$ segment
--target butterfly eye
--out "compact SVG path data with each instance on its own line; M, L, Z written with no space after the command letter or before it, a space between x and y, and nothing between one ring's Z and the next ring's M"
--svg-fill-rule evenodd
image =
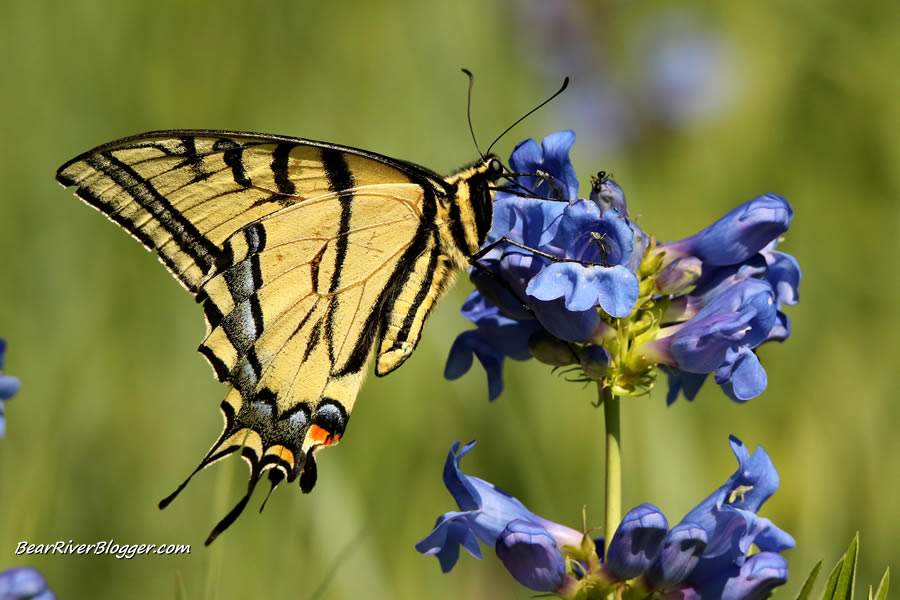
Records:
M502 173L503 169L502 163L498 159L494 159L489 163L489 168L492 173L498 174Z

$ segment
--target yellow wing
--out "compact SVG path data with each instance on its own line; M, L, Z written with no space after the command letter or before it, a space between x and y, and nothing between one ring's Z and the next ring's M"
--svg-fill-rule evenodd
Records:
M299 477L302 491L311 491L316 479L315 452L342 437L374 346L378 345L378 375L396 369L414 350L426 317L467 256L476 250L490 226L490 194L485 186L497 176L485 161L445 180L422 167L352 148L293 138L215 131L174 131L150 133L101 146L63 165L56 176L64 186L77 185L77 194L158 254L162 262L203 305L209 331L199 349L229 388L221 406L225 419L225 430L192 474L160 506L165 507L199 470L239 450L251 467L247 493L210 534L207 545L239 516L265 470L273 486ZM476 180L482 201L477 210L471 206L470 197Z

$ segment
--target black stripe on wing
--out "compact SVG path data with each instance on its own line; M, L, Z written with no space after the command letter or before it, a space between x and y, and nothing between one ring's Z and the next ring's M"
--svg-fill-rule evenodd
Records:
M219 249L198 231L195 225L183 216L163 195L159 193L150 181L142 177L130 167L117 158L110 152L104 152L93 156L87 160L88 164L114 182L158 221L163 228L170 234L178 247L194 261L205 275L211 270Z

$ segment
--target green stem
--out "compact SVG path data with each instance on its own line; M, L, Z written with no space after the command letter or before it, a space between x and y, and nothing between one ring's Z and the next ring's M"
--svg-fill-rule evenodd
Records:
M606 542L605 546L608 548L617 527L621 521L622 513L621 503L622 493L621 472L620 419L619 398L613 395L610 387L600 387L600 398L604 406L604 410L606 433L606 474L604 534Z

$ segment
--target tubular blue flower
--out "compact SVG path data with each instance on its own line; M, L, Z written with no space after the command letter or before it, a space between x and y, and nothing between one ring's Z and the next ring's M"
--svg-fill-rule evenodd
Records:
M758 396L765 390L768 381L766 373L755 353L746 346L727 349L725 359L715 372L714 380L731 399L742 402Z
M504 316L497 307L487 302L477 290L470 295L463 307L462 314L477 325L477 329L464 332L458 336L451 348L445 368L445 377L451 380L459 378L470 369L473 361L473 355L478 358L488 375L489 398L492 402L499 396L503 389L502 368L504 359L508 357L517 360L529 359L528 341L531 336L541 330L536 321L517 321Z
M659 555L668 531L668 523L661 511L653 505L644 503L628 512L612 538L607 553L607 564L610 571L621 580L630 579L646 571Z
M569 129L548 135L542 141L540 146L532 139L525 140L517 145L510 158L510 166L515 173L532 174L517 178L518 184L523 186L536 196L566 200L573 200L577 198L579 185L574 168L569 160L569 152L575 140L575 133ZM538 174L550 177L539 177Z
M699 374L684 372L674 368L663 365L663 369L668 375L668 389L666 401L668 406L674 403L680 393L683 393L688 401L693 401L709 374Z
M518 582L535 591L554 592L567 598L603 596L617 589L624 597L651 597L684 600L690 598L761 598L788 579L787 563L779 553L795 546L793 538L756 512L778 488L779 476L766 452L760 447L752 456L741 441L731 435L729 442L740 465L727 481L693 509L670 531L665 515L651 504L641 504L627 513L608 546L604 563L603 538L591 542L584 534L534 515L521 502L488 482L461 473L458 462L475 443L468 444L456 455L460 443L453 444L444 469L444 481L461 510L442 515L429 535L415 546L420 553L437 555L443 572L450 571L458 559L460 545L477 558L482 557L478 541L494 547L497 555Z
M790 334L790 319L781 311L782 305L793 305L799 302L799 285L802 275L799 264L793 256L774 250L777 241L774 241L761 252L767 264L766 280L771 284L775 292L776 304L778 309L776 325L772 328L766 341L784 341Z
M748 558L746 562L740 566L735 565L723 570L714 577L705 581L694 590L697 598L720 598L724 600L762 600L768 597L775 588L787 582L788 578L788 565L786 559L779 554L771 552L761 552Z
M518 519L511 520L498 537L495 548L497 555L516 580L527 588L537 591L549 592L558 588L562 582L566 572L565 560L560 553L556 542L545 529L529 521Z
M767 387L767 376L754 351L762 342L787 339L791 324L781 307L796 303L801 273L795 258L775 250L779 236L788 228L794 212L784 198L769 193L742 204L702 231L677 242L659 244L628 218L624 190L602 172L592 179L591 200L577 200L578 181L568 158L575 134L568 130L547 136L541 144L529 139L519 144L510 158L516 182L495 194L493 226L487 237L487 248L470 276L477 289L463 311L479 328L462 334L454 345L445 374L453 379L470 369L473 355L478 357L489 374L489 397L494 400L502 389L501 369L504 357L535 358L554 366L571 366L567 373L582 371L574 380L594 379L617 395L644 395L653 389L658 367L670 376L669 404L682 392L692 400L710 373L730 398L743 402L760 394ZM587 346L603 347L608 358L604 369L584 370L595 363L579 360ZM485 303L480 313L468 314L472 302ZM497 342L501 327L509 342Z
M709 541L700 561L688 579L689 584L698 584L730 565L743 565L753 543L763 552L779 552L794 547L795 543L792 537L778 528L768 520L759 518L756 514L764 502L778 489L779 478L772 461L761 447L751 456L745 445L736 437L730 436L730 444L739 464L737 471L717 490L686 515L681 522L695 524L706 531Z
M669 295L679 295L693 287L702 274L703 263L698 257L690 256L682 256L667 264L660 273L656 280L656 289L660 294Z
M700 232L682 240L660 246L659 250L664 250L671 260L681 256L696 256L706 264L716 266L733 265L746 261L765 247L788 229L793 213L791 206L783 197L770 193L758 197L735 208L710 226Z
M550 243L551 247L559 248L566 262L556 262L547 266L530 281L526 289L528 296L540 301L550 301L560 298L565 298L565 308L574 312L588 311L599 305L608 315L615 317L628 317L639 294L638 277L625 265L631 261L635 233L627 220L612 208L602 213L596 204L581 199L565 207L555 238ZM571 341L588 341L584 338Z
M766 279L772 286L775 291L777 305L780 309L782 305L796 305L799 301L799 286L802 276L799 264L793 256L774 250L776 244L773 240L760 254L765 258L767 266Z
M681 582L693 571L708 543L707 533L704 529L690 522L681 522L669 531L667 535L658 559L654 561L647 573L647 579L651 587L657 589L667 589Z
M0 438L5 437L5 419L3 406L3 402L13 397L18 391L20 387L20 381L15 377L3 374L3 371L5 359L6 343L5 339L0 338Z
M476 442L465 445L456 456L459 445L456 441L452 446L445 465L443 476L445 484L455 499L460 511L446 513L439 517L433 530L422 540L416 544L416 549L423 554L437 556L444 572L451 570L458 558L460 545L476 558L481 558L481 552L476 540L494 548L515 577L525 585L549 585L557 572L562 557L554 545L579 545L584 537L582 533L542 518L529 511L521 502L503 490L481 479L463 474L459 469L459 462ZM525 572L530 568L538 570L530 575Z
M773 323L762 341L757 340L765 324L757 319L757 331L753 343L730 347L726 351L724 361L716 367L716 381L729 397L737 401L744 401L760 394L768 384L766 374L755 354L751 350L766 341L784 341L790 334L790 320L781 310L782 305L796 304L801 273L796 260L792 256L773 250L777 241L773 241L760 252L741 264L706 268L691 292L670 303L664 320L668 322L687 322L695 333L702 331L703 323L696 320L700 311L728 292L733 295L735 287L751 285L761 290L760 284L768 283L775 306ZM705 379L690 376L686 371L693 370L679 365L683 370L670 366L667 370L670 376L667 403L672 404L682 388L688 400L692 400ZM686 378L691 379L692 386L682 385ZM684 257L671 262L668 266L677 265ZM763 311L769 319L769 307ZM678 332L686 337L692 332ZM742 284L747 281L756 283Z
M787 563L779 553L794 546L794 538L755 513L776 490L779 482L777 472L765 451L760 447L752 456L741 441L731 435L730 444L739 464L738 470L719 488L685 516L679 524L669 530L664 515L651 504L642 504L628 513L617 530L607 552L607 564L599 568L621 582L630 582L646 592L661 592L663 598L760 598L787 580ZM762 552L751 556L751 548L754 544Z
M756 396L766 388L766 374L752 350L767 339L771 330L776 323L777 311L771 286L767 282L756 279L745 279L729 287L700 310L671 336L660 339L657 348L668 346L668 353L680 371L699 374L716 373L716 381L731 398L742 401Z
M0 572L0 597L4 600L55 600L55 595L48 587L45 578L36 568L26 566L11 568Z

